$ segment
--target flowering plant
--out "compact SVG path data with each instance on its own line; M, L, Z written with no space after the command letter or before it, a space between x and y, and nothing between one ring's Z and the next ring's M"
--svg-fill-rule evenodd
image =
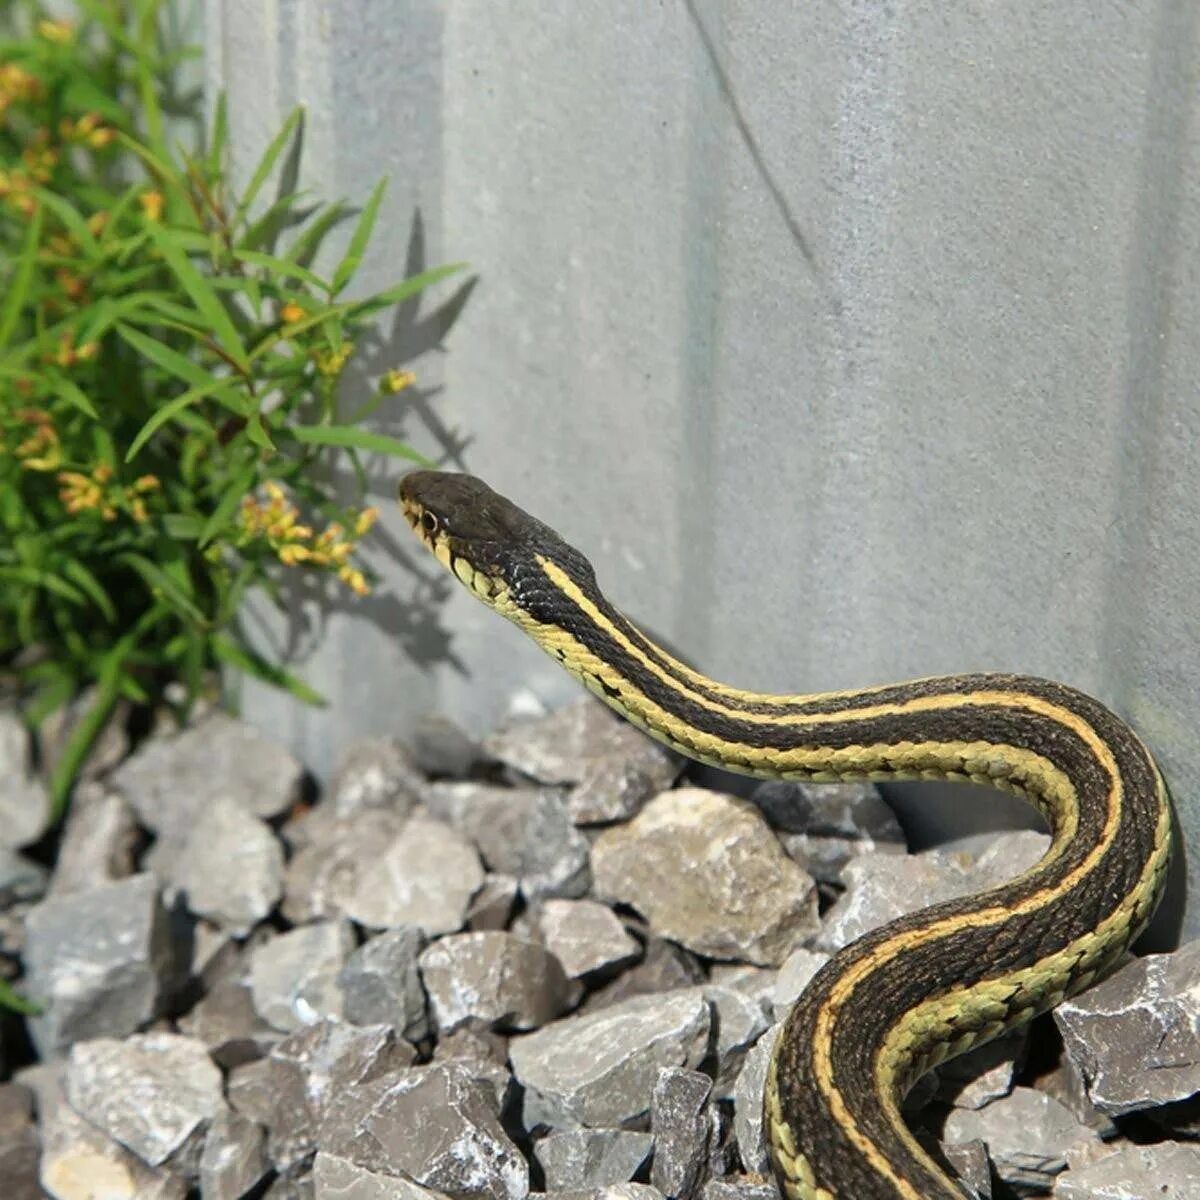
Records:
M319 702L302 682L257 654L238 628L238 611L248 588L275 589L281 568L328 573L353 593L364 594L372 583L356 552L375 519L374 509L341 503L331 485L333 463L347 461L364 493L363 453L422 460L406 444L363 429L361 422L414 379L396 366L377 380L374 397L347 418L340 412L338 379L378 312L411 298L458 267L434 268L362 300L345 297L366 250L385 190L379 184L348 231L344 252L328 275L312 267L326 236L350 216L341 205L314 206L282 182L275 200L259 202L279 163L295 163L302 114L292 113L239 193L227 179L224 104L217 104L206 145L192 153L169 147L164 102L178 57L161 44L158 0L80 0L81 24L51 19L33 2L0 13L0 669L34 726L90 685L92 699L50 778L56 815L95 736L118 699L157 703L167 682L180 680L190 701L210 668L228 663Z

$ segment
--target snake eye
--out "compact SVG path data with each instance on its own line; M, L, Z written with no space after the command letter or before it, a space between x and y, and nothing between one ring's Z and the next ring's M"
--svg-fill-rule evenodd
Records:
M437 532L439 525L439 521L435 514L428 510L426 510L421 514L420 523L427 533L432 534Z

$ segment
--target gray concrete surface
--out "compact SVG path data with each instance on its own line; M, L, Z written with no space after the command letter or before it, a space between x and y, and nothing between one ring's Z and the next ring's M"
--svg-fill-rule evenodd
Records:
M1186 0L1082 6L1065 2L688 0L460 0L211 2L208 11L208 86L228 90L238 167L247 167L291 104L309 106L305 182L361 201L383 171L394 181L365 285L390 282L414 255L414 220L423 221L425 261L468 259L480 283L438 348L437 293L390 331L387 354L412 359L424 391L382 426L476 472L560 529L591 556L613 599L703 667L744 685L795 691L986 667L1054 675L1093 692L1133 720L1160 757L1191 841L1200 847L1200 519L1198 78L1200 10ZM246 710L323 771L352 735L403 728L419 710L438 706L478 729L496 718L517 686L557 701L573 686L517 634L463 594L443 597L440 578L412 552L394 513L376 559L386 582L375 600L315 617L304 672L333 702L315 713L248 688ZM935 830L978 794L933 805Z

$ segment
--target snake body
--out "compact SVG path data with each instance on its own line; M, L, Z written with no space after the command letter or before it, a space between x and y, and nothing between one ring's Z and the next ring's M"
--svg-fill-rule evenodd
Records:
M1050 828L1051 845L1040 862L1002 887L925 909L872 932L839 952L815 976L787 1018L771 1057L764 1097L764 1128L775 1175L786 1200L938 1200L967 1194L906 1127L899 1108L906 1090L929 1068L1030 1019L1092 983L1115 965L1152 915L1161 894L1171 850L1171 810L1165 787L1151 756L1130 727L1092 698L1059 683L1011 674L961 674L852 691L780 696L741 690L711 680L664 652L606 600L586 559L556 533L472 476L420 470L401 481L401 503L408 522L438 560L489 606L514 622L599 697L644 731L693 759L754 776L822 781L931 778L968 781L1017 793L1038 807Z

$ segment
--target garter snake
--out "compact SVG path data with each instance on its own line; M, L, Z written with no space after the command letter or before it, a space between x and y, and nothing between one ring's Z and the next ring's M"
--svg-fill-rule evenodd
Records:
M933 778L968 781L1017 793L1039 808L1050 827L1051 845L1039 863L1003 886L903 917L844 948L815 976L787 1018L770 1061L764 1099L764 1127L775 1175L786 1200L934 1200L966 1194L907 1129L899 1108L906 1090L929 1068L1045 1011L1110 970L1148 921L1160 897L1170 853L1171 813L1165 787L1149 752L1126 724L1090 697L1056 682L1008 674L959 675L849 691L803 695L760 694L717 683L668 655L605 600L588 560L549 528L469 475L418 470L403 479L399 495L407 521L436 558L479 598L515 623L599 697L643 730L693 759L757 777L816 780Z

